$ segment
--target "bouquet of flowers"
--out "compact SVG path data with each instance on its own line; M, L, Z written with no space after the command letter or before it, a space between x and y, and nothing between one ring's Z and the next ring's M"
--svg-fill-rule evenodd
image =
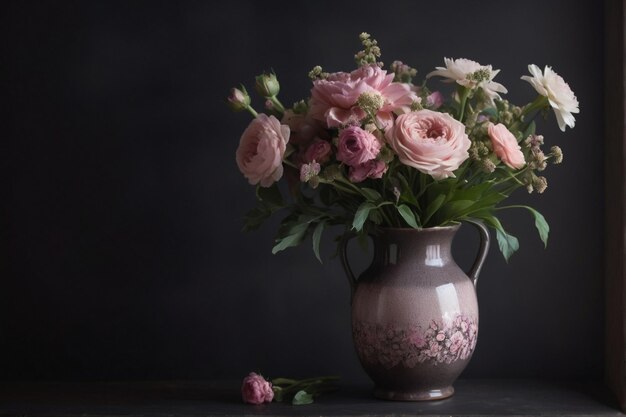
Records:
M539 94L534 101L524 106L517 106L500 97L508 90L494 79L500 71L467 59L444 59L445 66L428 73L422 83L415 84L416 70L397 60L384 70L378 43L364 32L359 37L364 48L355 55L357 68L351 72L326 73L318 65L308 73L312 81L311 97L286 108L278 98L280 87L275 73L256 76L255 90L264 100L265 114L254 110L245 87L232 89L228 102L234 111L248 111L254 118L241 137L236 156L238 167L251 184L256 186L258 206L246 215L244 230L253 230L275 212L286 212L278 231L273 253L298 245L310 234L315 255L319 258L320 239L327 226L344 226L340 240L356 235L364 238L378 228L424 228L450 225L466 220L483 222L495 230L500 250L507 260L519 248L518 239L506 232L497 215L501 210L524 209L532 215L541 240L547 245L549 227L543 215L529 206L502 204L518 188L544 193L548 181L541 174L549 163L559 164L564 157L558 145L544 150L544 137L536 133L535 117L552 109L561 130L575 127L574 113L579 113L578 101L567 83L547 65L543 71L535 65L529 65L530 75L522 76ZM438 76L455 87L449 98L427 86L427 81ZM277 186L282 177L286 180L287 187Z

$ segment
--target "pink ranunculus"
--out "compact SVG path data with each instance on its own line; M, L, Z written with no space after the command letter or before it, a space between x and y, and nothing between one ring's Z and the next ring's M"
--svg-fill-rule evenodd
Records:
M349 178L351 182L356 183L361 182L368 178L381 178L386 171L388 167L383 161L372 159L356 166L350 168L349 173Z
M454 176L453 172L469 157L468 151L471 143L465 131L465 126L448 114L424 109L416 112L412 112L401 115L397 118L394 127L386 132L386 137L389 144L398 156L401 162L433 177L438 180Z
M268 187L281 178L283 173L282 161L290 134L289 127L280 123L274 116L268 116L260 113L250 124L242 134L236 154L236 161L240 170L252 185L259 184L264 187Z
M355 167L375 158L379 153L381 148L381 144L378 138L373 134L364 130L357 126L350 126L340 132L337 146L338 150L336 158L350 167Z
M308 163L315 161L322 164L328 161L330 158L332 150L330 142L317 138L309 145L304 154L304 161Z
M261 375L251 372L248 376L244 378L241 389L243 401L246 403L255 404L261 404L267 402L267 403L271 402L274 396L271 383L265 380Z
M494 151L499 158L509 167L515 169L520 169L525 165L525 161L523 153L514 135L502 124L495 125L492 123L488 123L488 133L491 139Z
M408 84L393 82L394 74L390 74L376 65L372 64L360 68L350 73L339 72L331 74L325 79L316 80L312 89L312 94L310 112L315 119L325 122L328 127L338 127L360 122L367 114L356 104L362 93L372 93L379 94L383 99L383 106L378 110L377 115L394 112L399 113L409 112L412 103L419 100Z

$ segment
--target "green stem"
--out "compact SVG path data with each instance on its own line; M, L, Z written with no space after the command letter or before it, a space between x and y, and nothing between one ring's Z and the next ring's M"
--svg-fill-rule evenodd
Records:
M458 119L461 123L463 120L464 114L468 96L469 96L470 90L470 89L463 87L461 87L460 100L460 109Z
M278 112L283 113L285 112L285 108L281 102L280 102L276 96L271 96L273 97L268 97L268 98L272 103L275 107Z
M542 95L539 95L533 102L525 107L522 111L522 115L526 115L529 114L534 111L539 110L549 105L549 101L547 97Z
M251 113L251 114L255 119L258 115L258 114L251 106L247 106L246 109L247 111Z

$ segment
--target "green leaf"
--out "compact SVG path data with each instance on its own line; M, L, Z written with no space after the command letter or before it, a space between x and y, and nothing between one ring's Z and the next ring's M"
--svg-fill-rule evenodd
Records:
M369 202L365 202L360 205L355 214L352 226L357 231L361 231L365 222L367 219L370 211L376 207L373 203Z
M533 216L535 220L535 226L545 247L547 247L547 243L550 229L548 224L543 215L536 210L528 206L520 206L530 211Z
M483 109L481 113L490 117L494 117L496 118L498 117L498 113L497 109L493 107L488 107L490 108Z
M293 405L305 405L313 403L313 395L308 393L303 390L299 390L294 396L292 402Z
M519 249L519 243L517 238L513 236L508 234L502 229L496 229L496 235L498 242L500 251L501 251L507 263L513 253Z
M399 213L406 222L410 226L415 229L418 229L419 227L417 223L415 215L411 209L407 206L407 205L403 204L401 205L396 207Z
M383 218L379 210L371 210L367 218L375 224L378 225L382 224Z
M482 219L490 226L496 230L496 235L499 247L500 250L504 257L507 263L511 256L511 255L519 249L519 243L517 238L507 233L500 222L496 217L489 213L481 213L480 217L475 216Z
M243 231L250 231L258 229L265 220L271 216L272 212L262 207L258 207L251 210L245 215L244 220L244 224Z
M447 220L455 220L465 215L466 211L475 204L475 200L455 200L447 203L441 208L442 216Z
M493 185L493 181L487 181L467 188L455 189L451 196L450 195L449 201L466 200L472 200L475 202L479 201L484 192L488 190Z
M495 205L507 198L506 194L495 192L490 194L484 195L470 207L467 213L471 213L477 211L487 209L494 209Z
M257 198L266 205L272 209L281 208L285 205L280 191L276 182L269 187L265 187L257 186Z
M442 205L447 195L443 194L439 194L428 206L426 210L426 211L422 225L424 226L428 224L428 222L434 214Z
M523 133L522 140L526 139L529 136L535 134L536 129L536 125L535 121L532 121Z
M314 230L312 237L313 250L316 257L321 264L322 262L320 255L320 242L323 231L326 223L325 221L320 221L317 225Z
M283 237L279 237L277 240L277 244L272 248L272 253L275 254L289 247L297 246L302 241L305 236L309 226L308 222L304 223L298 223L291 227L287 235Z
M419 209L419 204L406 178L402 173L398 173L397 175L400 182L400 196L399 200L411 204Z
M363 188L360 190L369 201L375 202L381 200L382 198L381 194L377 191L373 189L369 188Z

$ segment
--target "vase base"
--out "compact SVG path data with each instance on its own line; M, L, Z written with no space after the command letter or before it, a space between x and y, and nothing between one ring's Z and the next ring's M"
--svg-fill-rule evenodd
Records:
M375 387L374 396L381 399L397 401L426 401L441 400L449 397L454 394L454 389L451 385L443 388L427 390L405 391L392 390Z

